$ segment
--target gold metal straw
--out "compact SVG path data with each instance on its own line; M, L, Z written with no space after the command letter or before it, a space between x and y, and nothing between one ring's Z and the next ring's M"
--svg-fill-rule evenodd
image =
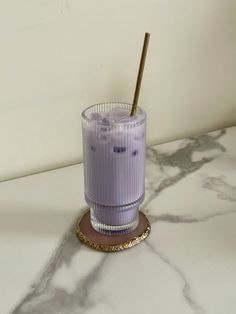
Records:
M135 115L137 108L138 101L140 90L143 73L144 69L146 56L147 52L150 35L149 33L145 33L144 41L143 46L141 58L140 62L138 75L136 83L135 91L134 96L132 107L130 115L131 116Z

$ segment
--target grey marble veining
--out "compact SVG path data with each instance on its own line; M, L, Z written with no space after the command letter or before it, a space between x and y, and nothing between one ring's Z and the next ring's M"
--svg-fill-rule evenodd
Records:
M81 249L82 245L79 241L75 233L75 223L73 223L71 227L65 235L57 249L54 253L45 269L39 279L33 284L30 292L15 309L12 313L33 313L37 314L50 312L59 314L62 308L66 309L67 307L71 311L79 305L82 309L93 305L93 301L89 299L89 287L94 284L99 276L99 271L103 266L108 255L104 255L97 265L92 269L84 279L79 282L74 294L69 294L61 289L52 289L50 282L53 276L58 269L64 262L69 268L74 255Z
M187 140L184 144L184 146L179 148L178 150L171 153L159 153L157 148L149 148L147 151L147 158L159 167L159 171L163 172L164 175L165 173L165 177L160 183L157 179L157 182L154 181L151 186L151 192L149 196L144 205L144 209L147 208L148 204L153 198L157 197L160 192L166 188L177 183L177 182L185 177L191 173L198 170L200 168L205 164L213 160L216 157L204 157L197 161L192 161L192 156L194 152L206 152L210 150L215 149L220 151L225 152L225 148L218 142L218 139L225 134L226 130L221 130L215 135L201 135L197 137L192 137ZM173 167L177 167L180 171L174 176L169 176L165 171L165 166ZM160 174L157 172L157 176Z
M192 313L196 314L219 313L209 306L199 292L195 294L201 287L196 285L198 266L186 259L187 266L183 265L181 252L177 249L181 242L176 240L176 246L166 240L172 231L172 225L181 230L184 241L188 241L188 236L193 237L192 244L197 248L208 244L197 241L199 235L213 229L220 218L236 219L236 181L235 166L231 171L231 177L229 181L226 173L222 171L220 161L227 162L226 156L229 152L234 160L234 167L236 160L236 152L232 146L228 147L228 141L225 145L223 140L228 138L227 130L221 130L209 134L193 137L172 143L148 148L147 155L146 197L143 205L142 210L147 213L152 224L152 233L145 243L130 250L115 254L109 254L91 251L78 241L75 234L75 221L63 238L39 277L34 282L28 293L15 308L11 313L15 314L86 313L119 313L122 309L126 314L133 310L137 313L144 313L138 302L150 303L155 292L149 292L149 286L155 290L156 285L161 284L164 290L173 286L179 293L170 292L169 301L165 301L162 313ZM139 272L144 263L153 263L151 267L154 276L161 278L160 267L166 270L166 281L156 282L145 282L146 278L145 272ZM127 275L124 280L122 288L117 287L120 274L127 271ZM207 258L211 258L207 254L198 264L207 271ZM139 290L140 296L135 299L130 294L129 289ZM113 294L115 289L119 289L122 298L115 298ZM140 284L143 277L145 287L138 287L135 283L136 279ZM191 195L185 195L184 191L191 188L195 192ZM163 297L160 292L157 297L165 299L169 295L163 292ZM186 255L191 248L190 243L186 242ZM164 208L172 205L177 203L173 211ZM236 312L236 305L232 313L226 309L224 314L231 314ZM171 304L175 299L179 299L175 306ZM202 224L212 224L210 229ZM231 128L231 138L236 132L236 127L233 133ZM155 268L155 259L160 263ZM148 309L155 313L158 309ZM236 270L236 254L235 256L235 272ZM209 198L209 207L206 203Z
M191 291L191 286L186 276L181 268L175 264L170 260L162 253L157 250L153 245L152 246L148 240L146 242L147 245L150 249L159 259L170 267L177 275L182 282L183 284L182 293L184 298L186 302L189 306L193 313L198 314L204 314L205 312L202 307L198 304L195 301Z
M219 176L221 177L209 177L205 178L203 185L205 188L216 192L218 197L223 200L227 200L229 201L236 202L236 187L235 187L231 185L226 182L224 176Z

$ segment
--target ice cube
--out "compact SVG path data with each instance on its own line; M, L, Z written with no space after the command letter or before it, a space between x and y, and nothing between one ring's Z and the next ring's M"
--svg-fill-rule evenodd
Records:
M102 119L102 123L108 125L110 124L110 122L108 118L109 117L105 117Z
M102 120L103 116L102 118L102 115L96 112L92 112L89 114L89 118L92 120L94 120L98 121Z
M109 114L109 120L113 122L123 122L128 119L128 122L130 117L129 114L129 110L124 108L113 108Z

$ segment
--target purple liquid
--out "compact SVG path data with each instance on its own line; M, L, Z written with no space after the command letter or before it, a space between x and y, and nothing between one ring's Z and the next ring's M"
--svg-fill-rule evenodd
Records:
M91 219L93 227L100 232L109 232L109 230L131 231L137 226L138 220L138 207L143 200L144 196L144 174L145 152L145 113L139 114L133 117L129 117L130 108L114 108L107 112L92 112L88 113L89 123L83 123L84 149L85 191L85 198L91 208Z

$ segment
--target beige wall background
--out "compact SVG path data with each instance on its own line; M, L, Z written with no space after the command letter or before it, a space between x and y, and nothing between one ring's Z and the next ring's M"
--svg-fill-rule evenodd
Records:
M80 112L90 104L106 101L132 101L144 32L149 30L151 38L140 100L140 104L146 109L148 116L148 143L157 143L236 124L236 0L142 0L121 0L117 1L105 0L20 0L0 0L0 37L1 42L0 59L0 181L11 178L74 163L81 161L82 155L80 120Z

